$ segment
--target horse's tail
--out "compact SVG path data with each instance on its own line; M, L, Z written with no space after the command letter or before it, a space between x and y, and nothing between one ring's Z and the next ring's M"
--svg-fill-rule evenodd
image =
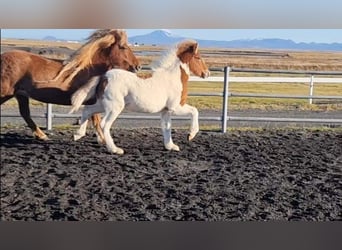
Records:
M99 76L94 76L96 77L92 77L87 83L82 86L72 95L71 99L71 103L72 107L70 111L69 110L69 114L77 111L81 107L84 102L94 97L95 97L96 92L97 90L97 86L99 82L101 77Z

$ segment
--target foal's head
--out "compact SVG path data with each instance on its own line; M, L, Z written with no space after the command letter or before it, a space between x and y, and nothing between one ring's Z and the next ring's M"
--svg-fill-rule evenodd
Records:
M185 41L181 42L178 46L177 55L181 62L186 64L188 65L191 72L195 75L204 78L209 77L210 73L203 59L202 59L198 49L198 43L195 41L190 41L192 40L188 41Z

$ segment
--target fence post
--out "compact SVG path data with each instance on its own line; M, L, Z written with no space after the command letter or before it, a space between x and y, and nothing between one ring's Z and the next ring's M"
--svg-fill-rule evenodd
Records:
M222 133L226 133L227 129L228 110L228 99L229 81L229 77L230 67L225 67L224 70L224 81L223 98L222 117L222 130L221 128Z
M47 130L51 130L52 128L52 104L50 103L47 104L46 113L46 128Z
M314 80L314 75L311 75L310 84L309 95L312 97L313 95ZM311 97L309 100L309 104L311 105L312 103L312 99Z

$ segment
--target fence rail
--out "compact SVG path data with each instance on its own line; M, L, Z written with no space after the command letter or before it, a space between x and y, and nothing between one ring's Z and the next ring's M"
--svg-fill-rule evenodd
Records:
M253 117L231 116L229 110L229 98L242 97L267 98L307 99L311 105L313 99L331 99L342 100L342 96L313 96L314 83L335 83L342 84L342 77L334 77L337 76L342 76L342 72L332 71L307 71L275 70L253 69L246 69L225 67L223 68L212 68L209 70L214 71L223 72L223 77L210 77L207 79L203 79L196 77L190 77L189 81L195 82L199 82L203 81L208 82L223 82L223 92L205 93L189 93L190 96L215 96L222 97L222 111L221 116L199 117L200 120L213 121L221 121L221 130L224 134L227 130L228 121L273 122L293 122L298 123L302 122L315 123L330 123L328 124L342 123L342 119L323 119L301 118L289 118L267 117ZM231 82L244 83L250 82L257 83L304 83L309 84L309 95L277 95L263 94L241 93L231 93L229 90L229 85ZM32 115L32 117L40 117L46 118L46 127L48 130L52 129L52 118L79 118L80 114L67 114L53 113L51 104L47 104L46 113L45 115ZM248 77L230 76L230 72L239 72L276 74L307 75L307 77ZM160 116L150 115L129 115L125 114L119 116L118 119L160 119ZM2 117L17 117L20 115L14 114L1 114ZM181 120L188 119L188 117L172 117L176 120ZM330 77L314 77L320 75L328 76Z

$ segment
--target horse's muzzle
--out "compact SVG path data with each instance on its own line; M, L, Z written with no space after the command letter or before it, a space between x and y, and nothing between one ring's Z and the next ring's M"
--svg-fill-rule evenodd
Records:
M136 73L142 69L142 66L140 65L136 65L138 66L132 67L131 66L130 71L134 73Z

